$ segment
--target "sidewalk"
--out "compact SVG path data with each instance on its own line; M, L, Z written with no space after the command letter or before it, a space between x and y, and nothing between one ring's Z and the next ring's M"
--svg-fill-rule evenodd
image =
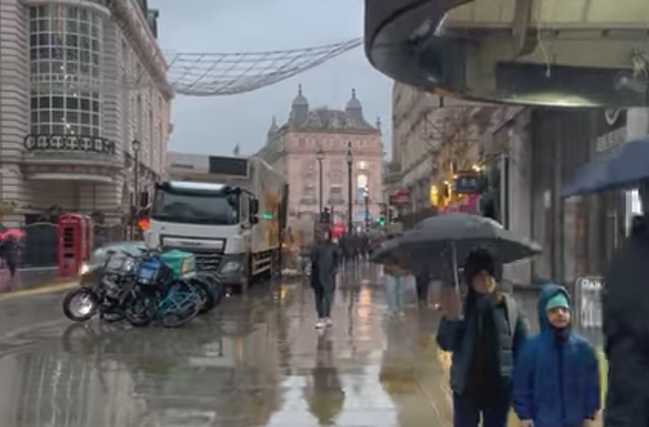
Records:
M9 273L8 269L4 268L0 269L0 294L4 294L24 291L53 286L58 284L71 282L74 278L61 278L57 276L57 270L54 268L34 268L20 269L16 272L16 276L12 280Z

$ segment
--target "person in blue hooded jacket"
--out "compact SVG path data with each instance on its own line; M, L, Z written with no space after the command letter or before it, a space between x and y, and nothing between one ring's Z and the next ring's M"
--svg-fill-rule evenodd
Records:
M514 409L523 427L591 427L601 407L599 366L594 347L585 339L571 330L570 297L566 289L558 285L548 284L543 287L538 302L538 312L541 331L526 342L518 359L513 373L513 403Z

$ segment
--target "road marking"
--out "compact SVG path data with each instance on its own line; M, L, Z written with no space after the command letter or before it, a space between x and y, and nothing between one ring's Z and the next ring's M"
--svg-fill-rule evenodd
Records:
M10 292L4 294L0 294L0 301L3 301L22 297L46 294L51 293L67 290L78 286L78 281L69 281L71 282L56 283L49 285L44 286L31 289L27 289Z

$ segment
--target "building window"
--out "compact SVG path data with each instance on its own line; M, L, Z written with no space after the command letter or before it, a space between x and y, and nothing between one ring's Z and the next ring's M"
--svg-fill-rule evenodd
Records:
M47 4L29 8L30 38L30 67L32 87L31 96L31 129L33 134L65 134L87 136L101 136L103 127L101 79L104 16L100 13L81 7L56 4Z
M339 170L335 170L330 173L330 181L332 185L342 185L343 181L343 173Z

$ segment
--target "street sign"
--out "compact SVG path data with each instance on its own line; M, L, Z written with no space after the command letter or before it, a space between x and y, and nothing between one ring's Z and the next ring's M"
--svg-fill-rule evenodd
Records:
M596 276L584 276L576 280L576 308L575 313L579 315L580 326L583 328L601 328L603 324L601 297L603 288L603 278Z
M454 180L455 192L459 194L475 194L480 192L480 185L479 174L472 172L459 172Z

